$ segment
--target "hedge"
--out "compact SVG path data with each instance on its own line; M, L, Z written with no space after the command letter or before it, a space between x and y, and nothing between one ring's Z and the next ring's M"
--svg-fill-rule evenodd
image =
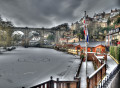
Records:
M110 46L110 55L111 55L120 62L120 45L119 47L117 46Z

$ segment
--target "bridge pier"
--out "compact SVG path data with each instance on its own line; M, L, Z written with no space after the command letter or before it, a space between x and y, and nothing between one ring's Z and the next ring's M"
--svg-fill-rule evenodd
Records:
M59 31L57 30L55 34L56 34L55 37L55 43L58 44L59 42L59 37L60 39L59 35Z
M26 49L29 45L29 39L28 38L29 30L26 26L26 30L24 30L24 47L26 47Z
M39 30L40 40L40 48L43 44L44 46L44 28L41 29L43 30Z

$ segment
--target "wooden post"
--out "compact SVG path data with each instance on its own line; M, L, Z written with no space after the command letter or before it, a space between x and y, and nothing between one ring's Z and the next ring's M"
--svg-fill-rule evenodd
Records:
M52 75L50 78L51 79L50 82L50 88L54 88L54 83Z
M78 54L78 47L77 49L77 56Z
M105 76L106 74L106 69L107 71L106 67L107 65L105 63Z
M70 83L67 83L67 88L70 88Z
M57 78L57 88L59 88L59 78Z
M77 88L80 88L81 82L81 77L79 80L79 87Z
M64 83L62 83L62 88L64 88Z
M95 76L95 85L97 88L97 76L98 72Z
M81 77L80 79L79 77L78 82L76 82L76 87L79 88L80 88Z
M43 84L43 88L45 88L45 84Z
M102 68L101 70L101 88L102 88Z
M89 77L87 77L87 88L89 88L90 84L89 86L90 82Z

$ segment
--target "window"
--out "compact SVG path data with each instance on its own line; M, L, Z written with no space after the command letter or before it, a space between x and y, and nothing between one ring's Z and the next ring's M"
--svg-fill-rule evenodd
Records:
M90 48L91 53L92 52L92 48Z
M75 44L75 39L74 42Z
M108 39L108 36L106 36L106 39Z
M108 41L106 41L106 45L108 45Z
M97 47L96 52L99 52L99 54L101 50L102 49L98 48Z

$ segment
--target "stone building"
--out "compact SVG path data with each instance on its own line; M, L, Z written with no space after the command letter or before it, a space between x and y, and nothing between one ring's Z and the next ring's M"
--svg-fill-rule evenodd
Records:
M111 8L111 12L110 17L111 18L119 14L120 13L120 9L117 9L113 10Z
M111 21L110 25L113 25L115 21L116 21L119 16L120 18L120 15L116 15L110 18L110 20Z
M120 28L115 28L117 29L110 30L108 34L106 36L106 46L118 45L117 44L118 41L119 43L120 39Z
M77 22L71 24L70 29L73 30L78 30L79 26L78 20Z

